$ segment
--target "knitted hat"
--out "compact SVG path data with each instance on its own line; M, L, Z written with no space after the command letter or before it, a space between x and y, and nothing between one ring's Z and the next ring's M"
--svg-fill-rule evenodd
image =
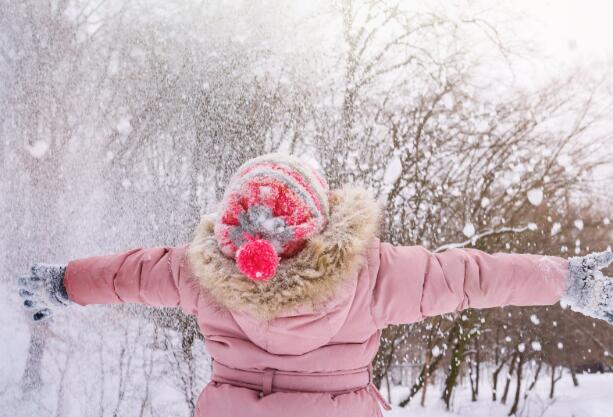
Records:
M278 153L273 153L254 158L243 164L231 179L226 189L215 226L215 233L220 249L226 256L235 258L240 271L248 277L257 281L270 279L274 276L280 258L290 257L302 249L308 238L322 231L326 226L329 213L328 195L329 187L322 175L313 167L297 157Z

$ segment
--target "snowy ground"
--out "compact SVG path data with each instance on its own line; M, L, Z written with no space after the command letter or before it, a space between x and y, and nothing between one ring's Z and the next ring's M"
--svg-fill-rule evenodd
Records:
M535 388L535 392L525 401L520 404L520 408L517 415L523 417L611 417L613 410L613 373L603 374L579 375L580 386L575 388L569 375L565 375L556 386L556 395L551 401L548 397L549 382L547 376L538 382ZM405 408L396 407L391 411L383 414L387 417L415 416L434 417L448 417L452 416L471 417L502 417L508 415L511 404L503 405L491 402L488 387L484 385L485 390L481 395L481 399L475 403L470 400L470 391L468 386L461 387L454 399L454 408L451 412L447 412L442 401L438 399L438 390L432 391L424 409L419 404L419 399ZM395 386L392 390L392 399L394 404L407 396L408 388ZM386 390L382 390L385 397Z
M20 306L20 299L15 294L15 288L0 281L0 417L83 417L88 416L111 417L153 416L176 417L187 417L191 414L185 398L195 399L208 379L210 364L201 342L194 344L192 370L181 357L180 341L173 332L154 328L150 321L110 307L71 307L65 314L59 313L49 326L49 334L41 366L42 385L30 392L23 392L21 385L27 356L31 330L36 326Z

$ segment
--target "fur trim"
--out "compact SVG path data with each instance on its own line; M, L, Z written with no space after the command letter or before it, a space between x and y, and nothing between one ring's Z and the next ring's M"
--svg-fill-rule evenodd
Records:
M275 275L270 281L254 282L240 272L234 260L222 254L214 234L214 220L209 217L204 217L197 229L188 251L188 257L193 275L202 288L206 289L217 302L230 310L246 312L260 318L273 318L283 312L309 304L315 309L333 297L343 283L357 276L357 271L362 264L364 251L378 232L380 210L377 202L367 190L357 187L345 186L338 190L331 191L329 196L330 214L328 225L322 232L310 238L304 248L292 257L281 260Z

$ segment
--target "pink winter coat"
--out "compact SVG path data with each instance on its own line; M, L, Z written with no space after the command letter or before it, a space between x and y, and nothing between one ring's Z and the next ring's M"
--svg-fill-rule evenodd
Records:
M428 317L469 308L484 308L508 305L546 305L558 302L567 286L567 260L537 255L497 254L491 255L472 249L453 249L436 255L419 246L397 246L380 242L375 236L378 220L377 204L361 189L347 187L332 193L330 222L325 231L311 240L299 254L280 263L275 279L263 284L250 281L242 276L231 259L224 257L218 250L210 219L201 223L191 244L174 248L135 249L124 253L78 260L69 263L65 277L65 284L70 298L81 305L125 302L170 307L179 306L185 313L195 315L213 361L212 380L204 389L197 402L195 417L213 416L244 417L381 416L380 405L387 406L371 383L371 363L378 349L381 330L390 324L413 323Z

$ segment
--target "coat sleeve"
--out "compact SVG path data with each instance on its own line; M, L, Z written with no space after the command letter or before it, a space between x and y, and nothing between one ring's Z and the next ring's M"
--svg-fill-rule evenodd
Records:
M379 266L373 291L372 310L377 326L384 327L390 324L399 324L416 322L428 317L470 308L486 308L510 305L521 306L554 304L559 301L567 286L568 276L568 261L562 258L550 256L505 253L489 254L473 249L453 249L440 253L432 253L420 246L397 246L381 242L379 250Z
M157 248L137 249L111 255L86 258L72 261L67 265L64 282L69 298L80 305L97 304L135 303L158 307L181 307L186 314L196 314L198 288L187 266L186 245L174 248L164 247Z

